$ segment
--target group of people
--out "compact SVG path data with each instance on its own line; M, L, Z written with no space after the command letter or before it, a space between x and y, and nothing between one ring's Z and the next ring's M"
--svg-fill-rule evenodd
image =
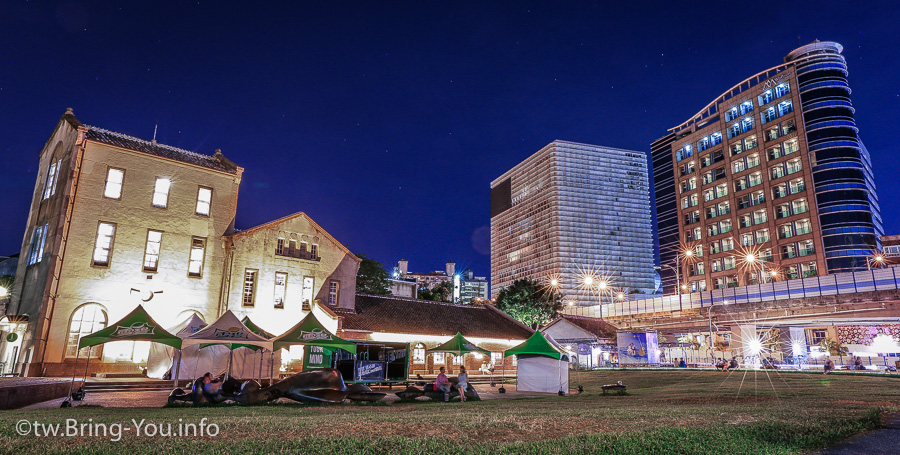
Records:
M684 358L678 358L674 359L673 364L675 368L685 368L687 367L686 362Z
M445 367L440 367L438 375L435 382L435 389L444 392L444 402L449 401L450 395L452 388L451 382L445 373ZM461 402L466 402L465 392L468 387L468 375L465 367L460 365L460 371L457 377L457 390L458 390Z
M729 361L725 361L727 360L723 358L717 360L716 366L717 370L725 372L738 368L739 364L735 357L731 357L733 358Z

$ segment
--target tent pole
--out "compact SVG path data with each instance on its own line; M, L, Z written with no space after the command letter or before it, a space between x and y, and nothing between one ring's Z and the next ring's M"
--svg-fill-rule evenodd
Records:
M180 361L181 351L182 350L178 349L173 357L175 361L172 369L173 373L173 388L177 388L178 383L178 379L180 372Z
M226 373L226 378L224 379L230 379L232 370L233 360L233 355L234 349L232 346L229 350L229 354L228 365Z
M270 368L269 366L270 379L269 386L271 386L274 382L274 352L275 352L274 348L273 348L270 359Z
M69 392L67 397L65 401L69 401L71 397L74 390L74 384L77 373L77 363L79 358L80 352L80 348L78 348L76 343L76 356L75 363L73 367L73 374Z
M88 374L89 365L91 356L92 349L92 345L89 349L87 357L85 372L85 375L83 379L83 388L86 383L86 378Z

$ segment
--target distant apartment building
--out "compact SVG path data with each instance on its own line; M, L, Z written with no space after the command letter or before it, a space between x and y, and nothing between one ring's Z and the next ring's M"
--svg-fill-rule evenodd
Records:
M869 152L860 140L850 97L847 66L840 43L817 41L791 51L782 63L739 82L651 145L652 151L662 280L666 292L674 292L677 265L683 290L696 291L739 286L765 281L809 277L827 273L865 270L872 252L879 249L883 228Z
M477 299L489 299L489 286L486 277L476 277L473 271L467 269L461 273L457 273L454 261L448 261L443 271L436 271L421 273L409 272L407 259L401 259L395 267L392 274L392 294L397 295L407 292L403 283L397 283L393 281L414 281L418 288L432 289L437 285L444 282L450 283L452 290L452 301L465 303Z
M491 279L493 296L518 279L527 278L547 284L556 279L559 292L574 305L596 305L605 294L636 291L650 293L656 291L647 163L645 152L612 148L557 140L549 144L491 182Z

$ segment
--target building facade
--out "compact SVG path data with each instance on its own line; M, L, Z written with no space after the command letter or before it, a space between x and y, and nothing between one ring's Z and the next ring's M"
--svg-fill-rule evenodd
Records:
M840 43L817 41L789 52L783 63L756 74L735 85L682 124L676 126L651 145L653 163L662 279L666 293L675 291L675 267L679 268L681 290L692 291L727 288L773 280L804 278L827 273L865 270L869 256L878 248L883 229L869 154L859 137L847 79L848 71Z
M559 284L555 289L574 305L585 306L605 302L619 292L654 292L654 262L646 153L556 140L491 182L491 279L493 296L516 280L526 278L548 284L552 281Z
M243 232L233 232L242 169L217 152L213 155L201 154L82 124L69 109L62 117L40 154L39 169L10 302L0 322L0 330L21 334L15 342L2 345L6 372L49 376L71 374L76 359L90 355L92 372L137 372L146 362L150 347L148 342L113 342L89 351L76 349L80 337L106 327L141 304L164 327L175 327L195 314L210 322L229 308L275 330L301 319L304 299L314 298L338 307L352 305L359 260L305 215L299 214ZM277 245L286 244L280 255Z

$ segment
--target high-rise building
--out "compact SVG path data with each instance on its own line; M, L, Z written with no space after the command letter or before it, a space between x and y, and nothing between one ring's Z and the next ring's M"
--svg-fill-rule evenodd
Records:
M749 77L730 88L682 124L669 129L669 133L652 144L660 255L664 288L668 293L675 290L675 268L678 263L682 289L692 291L730 287L772 280L803 278L826 273L865 270L872 251L878 249L883 230L870 156L859 137L850 96L847 66L839 43L817 41L789 52L783 63Z
M596 305L601 298L606 302L621 292L654 292L653 243L649 202L647 161L645 152L619 149L556 140L491 182L491 290L493 297L517 279L528 278L549 285L553 279L565 301L579 306Z

